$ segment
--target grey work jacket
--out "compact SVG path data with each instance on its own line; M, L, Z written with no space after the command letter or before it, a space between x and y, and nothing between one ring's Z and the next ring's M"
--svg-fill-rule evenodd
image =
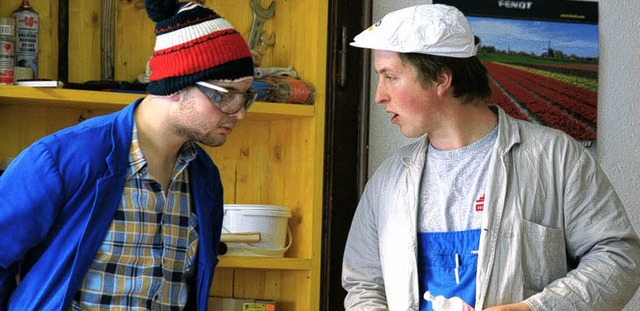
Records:
M499 132L488 173L478 262L475 309L480 310L492 306L524 301L533 310L621 310L633 296L640 283L640 270L637 265L640 257L640 244L621 202L601 168L591 153L563 132L511 118L501 108L493 107L499 117ZM419 291L416 259L417 249L417 219L419 188L428 142L426 138L402 148L381 164L366 186L352 223L344 254L343 267L343 286L348 292L345 302L346 310L418 310L422 295Z

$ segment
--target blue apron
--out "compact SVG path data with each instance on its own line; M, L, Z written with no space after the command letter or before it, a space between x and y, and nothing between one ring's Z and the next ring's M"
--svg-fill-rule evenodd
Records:
M477 253L480 235L480 229L449 232L418 232L418 262L419 284L421 296L420 311L432 311L432 304L421 297L424 292L429 290L433 296L442 295L448 298L455 296L459 297L470 305L475 307L476 275L478 257Z

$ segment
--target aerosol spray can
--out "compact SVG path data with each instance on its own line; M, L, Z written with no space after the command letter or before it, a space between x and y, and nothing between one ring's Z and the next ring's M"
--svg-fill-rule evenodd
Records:
M5 84L13 84L14 82L15 45L15 18L0 18L0 85Z
M16 42L15 53L15 58L16 66L32 68L34 77L38 78L38 59L39 27L39 15L31 6L28 0L22 0L19 8L14 11L11 16L15 18L16 26L16 34L15 38Z

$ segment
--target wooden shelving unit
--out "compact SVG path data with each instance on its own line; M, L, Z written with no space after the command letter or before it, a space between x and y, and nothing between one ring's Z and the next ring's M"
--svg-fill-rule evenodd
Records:
M255 104L229 137L225 145L218 148L205 148L221 171L225 203L256 204L271 204L289 207L293 215L288 223L293 239L292 245L283 258L221 256L210 293L216 296L277 300L279 311L319 311L320 302L324 143L327 28L328 1L322 0L276 1L275 18L266 22L264 31L276 33L276 43L263 58L262 67L294 67L300 78L314 86L316 94L314 105L260 102ZM84 118L114 112L144 95L137 94L10 86L0 86L0 158L13 157L36 140L59 129L76 124ZM154 26L141 6L142 1L116 1L116 41L115 80L132 81L142 72L155 44ZM69 81L79 82L100 79L100 0L69 0L70 24L75 26L69 28ZM32 1L32 5L40 15L40 78L55 78L57 74L58 0L48 2ZM247 38L253 19L249 1L220 1L206 0L205 4L227 19ZM13 0L0 0L0 16L8 16L20 2ZM263 7L271 2L263 0Z

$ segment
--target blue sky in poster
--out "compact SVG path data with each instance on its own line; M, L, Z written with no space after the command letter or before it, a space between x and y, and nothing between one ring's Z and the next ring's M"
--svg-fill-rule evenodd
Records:
M575 55L581 57L592 57L597 58L599 54L598 47L598 26L594 24L572 23L544 21L477 17L467 16L473 32L482 39L482 44L486 46L493 46L500 50L521 51L538 55L546 51L550 43L552 49L561 51L566 55Z

